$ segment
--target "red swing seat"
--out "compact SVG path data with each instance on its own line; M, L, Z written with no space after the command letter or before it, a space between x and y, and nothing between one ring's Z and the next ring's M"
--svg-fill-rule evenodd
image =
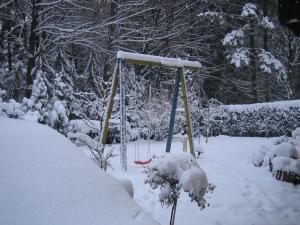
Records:
M152 158L148 159L150 160L135 160L134 163L140 165L144 165L150 163L152 160Z

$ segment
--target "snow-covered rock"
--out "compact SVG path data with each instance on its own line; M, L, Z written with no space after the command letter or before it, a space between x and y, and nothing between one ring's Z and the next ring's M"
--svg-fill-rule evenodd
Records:
M0 118L0 147L1 151L0 164L0 224L27 225L65 225L69 224L76 225L97 225L101 224L110 225L138 225L142 224L153 225L158 224L137 205L118 181L102 171L82 153L78 151L77 147L62 135L47 126L22 120Z

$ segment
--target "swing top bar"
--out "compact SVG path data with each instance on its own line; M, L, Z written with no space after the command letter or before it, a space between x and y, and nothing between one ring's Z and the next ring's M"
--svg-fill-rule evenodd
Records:
M178 68L182 68L182 67L194 69L200 69L201 67L201 63L197 61L192 61L184 60L177 58L160 57L160 56L149 55L137 53L126 52L122 51L118 51L117 56L118 59L124 59L124 62L127 64L149 65L152 66L160 66Z

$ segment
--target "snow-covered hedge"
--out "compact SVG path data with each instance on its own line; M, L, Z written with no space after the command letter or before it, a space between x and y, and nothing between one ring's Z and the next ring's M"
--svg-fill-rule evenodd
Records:
M300 138L299 140L300 134L300 128L297 128L292 132L293 136L289 137L284 136L279 138L273 142L273 145L269 146L264 146L258 151L253 154L252 161L255 166L259 166L268 167L271 172L276 179L296 184L300 184Z
M222 115L217 114L213 114L209 122L210 130L210 134L215 136L221 134L233 136L256 136L265 137L287 135L291 136L291 133L295 128L300 126L300 100L293 100L291 101L287 101L268 103L263 103L243 105L235 105L219 106L222 110ZM205 124L203 122L202 125L201 130L203 134L207 133ZM220 109L215 111L220 113ZM201 118L205 121L204 117Z

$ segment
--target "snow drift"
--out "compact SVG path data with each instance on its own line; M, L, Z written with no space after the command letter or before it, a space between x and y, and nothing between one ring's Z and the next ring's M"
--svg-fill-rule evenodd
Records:
M145 213L132 199L118 181L102 171L87 158L67 139L55 131L43 125L20 120L0 118L0 148L1 152L0 163L0 224L27 225L54 225L58 224L87 225L118 225L122 224L131 225L151 225L158 224Z

